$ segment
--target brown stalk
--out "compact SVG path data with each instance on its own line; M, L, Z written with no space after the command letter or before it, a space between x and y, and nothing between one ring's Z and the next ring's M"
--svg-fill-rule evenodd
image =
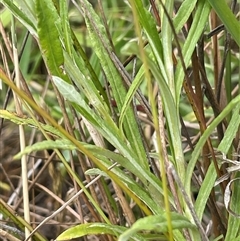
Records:
M213 53L213 57L214 65L213 63L214 71L214 87L216 91L218 84L218 83L220 67L219 62L220 64L220 59L218 46L218 42L217 35L213 35L212 39ZM212 10L211 14L210 15L211 28L214 29L219 25L218 23L219 21L216 13Z
M161 21L158 10L157 8L154 0L150 0L150 3L152 7L154 16L155 16L157 24L159 25L157 26L161 26Z

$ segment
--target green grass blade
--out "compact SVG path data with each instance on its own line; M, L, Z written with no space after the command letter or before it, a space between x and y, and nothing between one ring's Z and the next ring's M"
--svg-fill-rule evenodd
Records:
M164 81L168 83L168 79L167 75L162 59L163 58L162 53L163 55L162 43L160 40L158 32L156 28L156 25L152 17L148 11L145 9L141 0L134 0L136 1L131 1L135 8L136 8L138 16L140 23L141 24L146 35L150 45L157 64L159 68L164 79Z
M134 234L140 231L156 231L159 233L163 232L163 233L168 231L168 225L166 215L166 213L165 213L161 215L150 216L140 219L139 219L133 224L131 228L130 228L120 236L118 240L121 241L126 241L130 239ZM171 213L171 217L173 229L194 228L196 229L196 226L189 222L190 221L183 216L176 213Z
M94 108L103 119L110 125L115 125L110 117L108 106L107 106L99 92L99 91L94 84L92 80L87 77L89 76L88 71L84 66L78 67L80 64L77 66L75 61L71 59L70 55L64 51L63 50L64 56L64 67L65 71L67 74L69 76L79 89L82 96L83 95L87 97L88 101ZM73 53L74 57L76 61L81 60Z
M24 220L21 216L16 214L16 211L12 209L1 199L0 200L0 213L2 214L9 219L23 231L24 231L25 227L32 231L33 229L29 223ZM45 239L42 235L37 232L36 232L33 237L33 240L36 241L45 241L48 239Z
M81 58L75 49L74 47L73 52L73 57L71 61L75 61L75 63L77 66L79 71L86 77L88 82L92 81L100 95L102 96L105 103L105 104L109 105L107 96L106 92L103 87L101 83L101 79L96 76L100 76L100 71L99 72L99 73L95 70L97 70L97 67L93 65L90 65L90 62L82 56L84 55L83 51L81 54L82 54ZM100 70L100 66L98 66L99 69ZM96 63L99 64L99 62ZM72 80L75 81L75 79ZM76 45L76 40L75 43ZM80 43L78 46L79 47ZM65 60L66 62L66 59ZM89 76L91 77L88 77Z
M132 82L132 83L128 91L123 105L121 111L119 119L119 127L121 131L123 128L122 129L124 118L127 112L127 110L129 107L134 96L134 95L142 82L143 81L144 69L145 68L141 67L136 76Z
M176 166L181 179L184 180L185 176L185 164L181 146L182 146L181 139L179 123L179 118L176 106L174 102L174 100L170 90L166 82L159 76L159 72L156 66L153 61L149 58L148 59L148 64L150 69L156 80L158 80L161 91L163 102L164 108L164 112L167 120L170 142L170 144L172 153L171 153L174 159L174 163Z
M89 33L92 45L101 63L101 65L111 86L114 98L117 104L118 110L121 111L123 105L125 100L126 94L126 90L121 76L117 68L113 62L112 57L113 59L112 51L106 34L100 20L98 16L87 1L81 1L81 2L84 9L85 19ZM145 169L148 169L148 164L145 151L139 130L138 125L136 121L134 113L132 108L127 110L127 117L124 123L124 131L129 144L133 150L136 154L138 160Z
M64 97L66 99L72 103L76 110L86 118L96 129L102 135L113 145L118 149L123 156L127 158L121 164L131 171L141 179L144 184L150 182L155 187L155 191L159 189L159 184L154 181L150 175L150 171L143 166L138 161L134 152L132 152L125 140L122 138L120 130L116 128L116 125L113 130L110 125L101 119L85 102L80 94L75 90L73 86L67 83L56 76L53 76L53 80L55 84L58 88L60 92Z
M185 187L186 191L190 196L191 190L190 192L191 186L191 179L193 171L199 156L204 144L205 144L207 140L219 123L240 103L240 95L239 95L233 99L224 109L214 120L208 127L203 134L199 140L193 151L191 159L187 167L186 173L188 173L188 174L185 180Z
M240 227L240 221L239 217L234 217L234 216L230 214L228 222L228 226L226 235L225 240L226 241L230 241L234 240L239 241L240 239L239 235ZM232 190L231 201L230 206L233 211L239 215L240 213L240 204L239 206L240 194L239 181L236 181ZM238 173L235 177L235 178L239 178L239 174Z
M13 3L13 1L11 0L3 0L2 2L12 13L30 32L32 35L37 36L37 31L36 17L31 14L26 14L26 12L28 8L24 8L24 6L23 5L23 9L19 9L21 8L17 7L25 4L25 1L18 1L18 6Z
M34 144L30 146L28 146L22 151L14 156L14 160L19 159L24 155L32 153L31 152L43 150L48 149L55 149L72 150L76 150L76 148L70 141L61 139L62 140L54 140L56 141L50 140L45 140Z
M195 206L196 213L200 221L201 220L206 207L207 202L213 187L216 180L217 175L215 169L214 165L212 162L208 169L207 173L202 183L194 206Z
M228 126L227 130L225 131L223 139L222 138L221 142L218 147L218 150L223 153L227 154L230 148L238 130L240 123L240 116L239 114L240 106L238 106L233 110L233 114Z
M85 101L83 96L76 90L74 86L66 82L59 77L57 76L53 76L53 80L58 89L65 99L77 105L77 109L81 115L82 114L92 125L98 129L100 128L101 124L100 122L100 125L98 121L99 117L96 114L89 106ZM102 124L104 125L104 123L102 120ZM117 134L119 133L116 133L117 137L118 136Z
M217 0L219 1L212 0L208 0L212 7L214 9L218 16L221 20L224 25L238 45L240 48L240 24L239 22L234 15L227 4L228 3L224 0Z
M88 224L84 224L78 225L67 230L57 237L56 241L70 240L76 238L82 237L86 235L101 234L108 234L113 235L118 237L119 235L125 231L126 231L126 228L124 227L102 223L86 223ZM139 235L133 235L135 236L131 237L131 240L140 241L145 241L145 239Z
M175 28L176 33L178 33L182 28L189 18L189 17L192 13L196 4L197 0L187 0L183 1L176 15L173 19L173 23Z
M162 23L161 25L162 27L161 31L162 35L162 46L164 50L163 53L164 64L167 76L168 76L168 84L171 92L174 98L175 98L175 85L173 69L172 47L172 29L170 25L169 20L165 12L163 12ZM170 0L165 2L165 7L169 15L171 16L171 14L173 11L174 0Z
M63 37L64 45L68 54L71 55L73 48L73 42L71 36L71 31L68 19L68 10L67 1L63 0L60 0L60 4L59 10L60 8L59 15L60 17L62 21L61 21L63 32Z
M208 19L211 8L210 4L207 1L203 0L199 0L197 4L196 10L193 21L186 40L182 48L182 53L184 58L184 62L187 68L189 64L192 56L193 52L206 24L207 19ZM184 72L182 69L181 63L179 62L175 73L176 89L176 102L178 105L182 86L182 84L184 76Z
M61 43L58 29L61 29L60 23L60 19L58 15L57 11L52 1L44 0L36 0L36 8L38 24L38 31L39 41L42 53L45 61L51 73L62 78L62 79L66 79L66 76L63 75L61 68L64 62Z

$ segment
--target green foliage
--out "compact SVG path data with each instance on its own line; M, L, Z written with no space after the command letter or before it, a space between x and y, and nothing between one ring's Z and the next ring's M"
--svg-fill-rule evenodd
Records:
M225 81L227 90L223 89L222 79L237 79L239 72L239 51L228 52L229 45L224 49L221 35L217 42L207 42L203 35L211 29L211 9L215 11L239 48L239 23L225 1L186 0L181 2L170 0L163 5L161 1L152 2L149 12L149 1L131 1L127 4L114 1L99 1L97 6L86 0L75 2L47 0L15 1L1 0L5 11L9 11L20 23L18 29L30 32L28 43L23 49L23 58L19 57L23 90L18 88L5 71L12 65L11 60L6 60L0 70L0 78L19 98L24 109L24 116L9 109L0 109L0 117L22 126L28 126L42 136L44 140L33 143L13 157L19 159L34 153L53 150L61 164L55 164L55 168L66 174L62 179L66 179L70 189L74 186L75 200L82 198L91 218L81 216L85 211L81 205L70 204L73 200L65 196L58 199L63 199L61 203L65 210L68 204L77 221L86 222L58 232L56 240L68 240L89 235L102 235L104 240L141 240L200 240L217 239L223 237L227 240L238 240L240 224L237 215L220 212L226 180L214 187L217 178L221 180L222 176L228 174L230 162L226 166L217 161L217 151L230 157L238 150L240 94L231 95L231 90L240 83ZM230 207L239 215L239 191L234 181ZM8 216L6 205L2 200L0 212ZM212 234L207 233L206 220L212 223ZM50 216L53 218L63 209L59 208ZM37 240L48 240L37 234ZM24 87L24 83L28 83L29 94ZM19 226L19 220L11 218L14 223ZM128 54L132 54L127 61L122 62ZM225 33L226 42L230 41L228 33ZM34 55L28 54L35 45ZM58 122L53 118L57 116L62 120ZM38 87L45 95L38 94ZM218 89L221 97L221 102L217 96ZM22 230L25 224L21 221L20 226ZM78 16L75 24L73 16ZM5 21L6 27L12 23ZM213 218L216 210L218 218ZM38 55L44 63L40 63ZM17 39L24 39L23 35ZM36 231L31 228L32 234ZM49 84L46 75L50 80Z
M119 237L119 241L125 241L130 239L133 235L139 231L148 231L167 232L168 230L168 223L166 218L166 214L164 215L165 214L161 215L150 216L140 219L134 223L132 227L125 232ZM175 213L171 213L171 217L172 225L173 229L194 228L196 228L193 224L189 222L189 220L180 215Z
M219 1L209 0L209 2L214 10L215 10L222 22L238 45L239 47L240 45L240 38L239 40L240 32L240 24L239 22L231 11L226 2L227 1L221 0Z
M62 30L61 27L60 16L59 16L55 7L52 1L42 1L38 0L40 1L36 1L37 26L37 30L39 41L40 47L46 64L50 72L54 75L64 78L61 72L61 67L63 64L64 58L63 60L63 55L60 36L58 32Z
M155 231L159 233L167 231L168 227L167 221L165 215L156 215L154 216L150 216L140 219L129 229L122 227L114 225L110 225L101 223L97 223L81 224L69 229L64 232L56 239L57 241L64 240L70 240L74 238L78 238L88 234L100 233L111 234L116 236L120 236L118 241L135 240L145 240L144 237L146 238L148 234L137 234L137 232L145 230L146 231ZM180 215L174 213L170 214L172 215L173 229L192 228L197 228L193 224L189 222L189 220ZM158 236L156 234L155 238Z
M98 233L105 234L110 234L116 236L117 236L127 230L126 229L126 228L114 225L110 225L102 223L87 223L89 224L84 224L78 225L74 227L67 230L60 235L56 240L60 241L63 240L70 240L76 238L77 238L90 234L100 234ZM145 240L144 238L139 235L135 235L131 237L131 240Z

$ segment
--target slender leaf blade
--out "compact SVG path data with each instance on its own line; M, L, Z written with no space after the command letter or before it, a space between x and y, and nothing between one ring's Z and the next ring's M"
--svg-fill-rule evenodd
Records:
M61 68L64 62L60 37L58 29L61 29L60 23L60 19L56 9L52 1L44 0L36 0L37 23L37 28L39 39L40 47L45 61L52 75L60 76L62 79L66 79L66 76L63 75Z
M211 8L210 4L207 1L203 0L199 0L196 6L196 10L193 21L186 40L182 48L182 52L184 59L185 66L188 67L189 64L191 59L192 54L199 39L205 27L207 19L208 19ZM184 72L182 68L180 61L177 65L177 66L175 74L176 88L176 101L177 105L179 105L180 93L181 93L182 85L184 77Z
M190 14L191 15L194 8L196 4L197 0L186 0L184 1L183 1L176 15L173 19L173 23L175 28L176 33L178 33L182 28L189 18Z
M196 213L200 221L202 218L204 211L206 207L207 201L214 186L215 181L217 176L214 165L212 162L208 169L207 173L201 185L200 189L198 193L197 199L194 205L195 207Z
M118 237L118 236L126 230L126 228L124 227L102 223L88 223L86 224L81 224L71 228L65 231L57 237L56 241L70 240L76 238L82 237L86 235L101 234L108 234L113 235ZM138 240L142 241L146 239L144 239L139 235L135 235L130 239L133 240L138 241Z
M168 79L165 67L164 66L162 59L163 58L162 54L163 50L162 47L162 43L160 40L158 32L156 28L156 25L152 17L148 11L145 9L141 0L133 0L135 1L131 1L137 11L139 20L141 25L142 25L145 32L148 40L153 52L153 54L155 58L162 75L164 79L164 81L168 83Z
M208 1L211 5L217 14L219 18L220 18L224 25L238 45L240 48L240 24L239 22L230 9L225 0L217 0L219 1L212 0L208 0Z
M37 26L36 21L34 21L35 18L28 15L16 5L14 4L12 0L3 0L2 2L12 13L30 32L33 36L37 37ZM22 2L23 1L20 1L20 5Z
M81 0L82 6L84 10L85 19L86 23L89 33L92 45L101 63L101 65L111 86L114 98L117 104L118 109L120 112L124 103L126 94L126 90L121 77L120 73L117 68L116 63L114 65L113 58L112 49L103 26L98 16L95 12L90 4L85 0ZM132 108L128 108L126 117L124 124L124 128L125 134L129 144L133 150L136 157L139 162L147 169L149 168L144 147L143 145L143 141L139 132L139 128Z
M165 213L161 215L150 216L140 219L139 219L134 223L130 229L129 229L120 236L118 240L121 241L126 241L130 239L134 234L140 231L157 231L158 233L163 232L163 233L168 231L168 225L166 215L166 213ZM189 222L189 220L183 216L175 213L171 213L171 217L172 225L173 229L194 228L196 228L196 226Z
M239 235L240 225L240 218L230 214L228 222L228 227L225 239L227 241L237 240L239 241L240 239ZM231 204L230 205L232 210L239 215L240 213L240 208L239 201L240 197L239 180L238 181L238 185L236 184L235 183L232 191L231 202ZM239 174L238 173L235 177L235 178L239 178Z
M223 139L222 138L221 142L218 147L218 150L223 153L227 154L230 148L235 137L237 132L238 132L238 128L240 123L240 116L239 114L240 106L238 106L233 110L233 114L228 126L227 130L225 131Z
M191 179L192 175L189 174L194 172L193 171L195 167L197 161L204 144L217 126L238 104L239 106L240 100L240 95L239 95L233 99L224 109L214 120L208 127L203 134L199 140L193 151L191 159L188 164L186 172L188 174L185 180L185 188L187 193L189 194L191 193L190 188L191 190Z

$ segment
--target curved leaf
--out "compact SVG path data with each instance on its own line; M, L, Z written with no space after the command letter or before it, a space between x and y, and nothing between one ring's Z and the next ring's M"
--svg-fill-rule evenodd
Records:
M118 237L119 235L125 231L126 231L127 228L119 226L106 224L104 223L89 223L85 224L81 224L71 228L65 231L56 238L56 241L70 240L76 238L82 237L86 235L90 235L97 234L101 235L102 234L108 234L113 235ZM131 237L131 240L142 241L144 240L145 241L140 235L135 235Z
M132 226L132 227L125 232L120 236L118 240L121 241L126 241L130 239L133 235L140 231L156 231L159 233L163 232L163 233L168 231L168 224L166 216L166 212L162 215L150 216L140 219L137 220ZM171 217L172 227L173 229L194 228L196 229L196 226L191 223L188 219L181 215L176 213L171 213Z
M40 122L38 123L34 120L31 118L26 117L28 116L22 116L15 114L17 113L10 112L6 110L0 110L0 118L1 118L7 119L14 123L18 125L27 125L34 128L41 128L52 135L59 137L60 137L65 140L65 136L58 130L52 126L47 124L40 123Z
M144 74L144 69L145 68L141 67L133 81L128 91L124 102L122 107L119 119L119 126L120 130L122 130L123 122L125 116L129 107L134 96L134 95L139 87L143 80L142 78Z
M28 154L34 151L37 151L49 149L58 149L71 150L75 150L76 148L70 141L66 140L55 140L57 141L49 140L43 140L45 141L38 142L30 146L28 146L22 151L16 155L15 154L14 159L20 159L23 155Z

